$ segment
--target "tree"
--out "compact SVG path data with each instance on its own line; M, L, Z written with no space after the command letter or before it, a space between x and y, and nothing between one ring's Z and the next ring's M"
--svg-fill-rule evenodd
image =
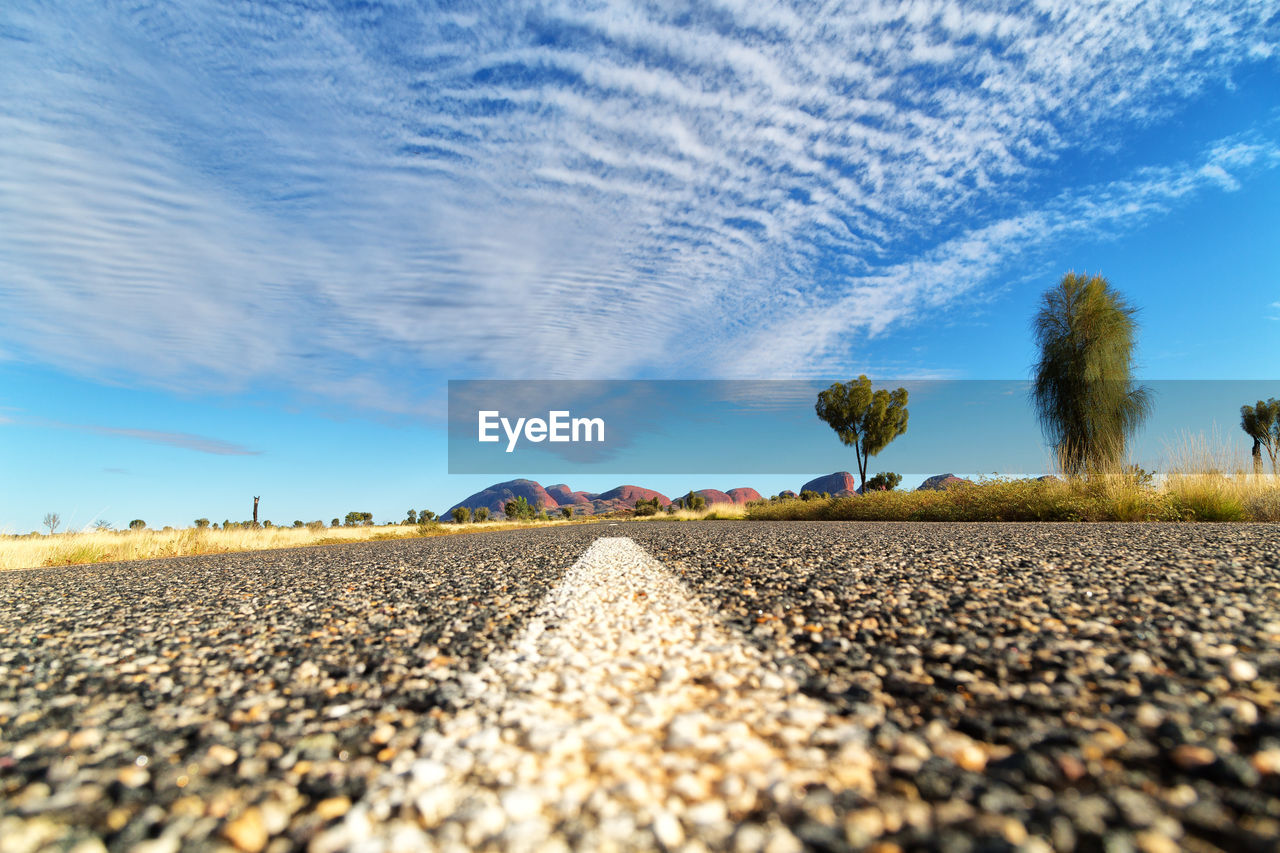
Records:
M437 516L433 511L427 510L423 510L419 515L419 523L426 524L437 520Z
M570 506L566 506L560 508L563 518L568 519L572 518L574 514L574 508Z
M331 520L330 527L336 527L340 526L340 520L336 517Z
M504 513L508 519L518 520L531 519L536 515L536 509L527 500L524 496L519 496L514 499L506 502L504 505Z
M1262 474L1262 450L1266 450L1271 462L1273 474L1280 473L1277 469L1277 456L1280 451L1280 400L1271 397L1266 401L1258 400L1255 406L1244 405L1241 409L1241 427L1253 440L1252 454L1255 474Z
M110 522L104 519L99 519L94 522L94 529L100 531L108 531L112 530L112 526Z
M130 530L140 530L146 527L145 521L141 519L135 519L130 521L128 526Z
M50 535L53 534L61 523L60 514L53 512L45 513L42 524L47 527Z
M659 498L656 496L650 499L637 499L634 504L635 515L640 517L656 515L661 510L661 503Z
M203 530L210 526L210 520L206 518L199 518L194 521L195 528Z
M865 490L876 491L892 491L900 484L902 479L901 475L891 472L880 472L871 478L867 483Z
M892 392L883 389L873 391L871 380L861 374L856 382L836 383L819 393L815 408L817 415L830 426L845 446L854 446L862 491L866 491L866 470L870 457L877 455L894 439L906 432L908 420L908 391L901 387Z
M474 511L474 517L476 522L484 522L488 520L489 514L489 509L486 507L477 507Z
M1035 370L1032 397L1041 427L1053 447L1063 473L1069 477L1120 469L1127 441L1150 412L1150 392L1144 387L1135 387L1132 377L1136 310L1101 276L1088 277L1069 273L1043 296L1041 306L1033 321L1033 333L1041 354Z
M672 503L682 509L694 510L695 511L704 509L706 505L705 497L690 490L685 496L675 499Z
M471 512L470 508L463 506L455 507L451 512L454 522L460 524L469 522L471 519Z
M408 509L406 516L405 523L412 525L417 523L417 512L413 509Z
M373 524L373 515L369 512L352 511L346 514L344 522L344 526L368 526Z
M300 519L295 519L292 526L294 528L302 528L305 526L303 521L299 520Z

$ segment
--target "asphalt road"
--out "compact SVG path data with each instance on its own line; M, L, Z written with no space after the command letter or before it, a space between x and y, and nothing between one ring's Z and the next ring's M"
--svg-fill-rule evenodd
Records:
M584 526L0 574L0 849L338 849L349 847L528 845L774 849L817 848L1171 850L1280 848L1280 525L986 525L655 522ZM693 690L712 708L770 702L814 740L806 755L750 707L723 727L791 744L716 785L748 785L769 768L828 756L829 766L867 769L759 793L682 782L641 821L609 810L652 789L564 803L538 819L528 797L503 797L481 810L478 789L509 784L503 773L483 775L467 752L499 759L504 738L550 766L563 751L533 747L528 724L482 708L503 691L607 690L598 666L572 663L577 646L615 650L632 705L649 684L683 716L663 719L670 736L644 749L703 755L704 763L728 766L734 748L675 738ZM668 634L692 618L714 626L669 651L702 673L669 667L629 640L661 615ZM562 659L596 678L516 689L520 666L558 667ZM601 536L628 537L658 562L641 571L629 546L615 546L604 561L579 560ZM454 820L423 798L464 778L473 793ZM592 772L608 773L605 748L589 738L571 758ZM716 683L718 655L734 660L734 684ZM471 720L497 740L462 735ZM637 577L625 597L604 592ZM863 733L854 744L837 726Z

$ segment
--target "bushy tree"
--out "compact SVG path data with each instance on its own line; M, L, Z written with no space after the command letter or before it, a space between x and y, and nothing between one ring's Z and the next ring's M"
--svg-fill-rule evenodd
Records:
M561 513L563 518L568 519L572 518L574 514L574 508L571 506L566 506L560 508Z
M210 525L210 520L206 518L199 518L194 520L194 524L197 529L202 530L208 528Z
M352 511L346 514L344 524L347 526L368 526L373 524L373 515L369 512Z
M408 509L406 516L405 523L411 525L416 524L418 520L417 513L415 509Z
M1073 476L1120 470L1127 441L1145 419L1150 409L1149 390L1135 385L1132 378L1136 311L1102 276L1087 276L1070 273L1043 295L1041 306L1033 321L1033 333L1041 355L1035 369L1032 397L1041 427L1053 447L1064 475Z
M140 530L146 527L145 521L141 519L134 519L129 522L129 529L134 530Z
M53 534L61 523L60 514L53 512L45 514L42 524L48 529L49 535Z
M892 491L901 483L902 479L901 475L891 472L879 472L868 481L864 491Z
M525 520L534 518L536 511L535 507L529 504L527 500L524 496L518 496L512 500L507 501L504 505L504 513L508 519L517 520Z
M331 520L330 527L339 527L341 523L339 519L335 517Z
M305 526L303 521L295 519L292 526L294 528L302 528Z
M1245 405L1241 409L1241 427L1253 439L1252 454L1255 473L1262 473L1262 451L1265 450L1271 462L1273 474L1280 473L1277 469L1277 455L1280 450L1280 400L1271 398L1265 401L1258 400L1254 406Z
M660 499L656 497L649 499L636 499L634 506L636 516L651 516L657 514L661 508L661 504Z
M476 522L484 522L488 520L490 513L489 507L477 507L474 511L474 518Z
M705 497L690 490L685 496L676 499L673 503L682 509L686 509L696 511L705 509L706 505L706 501Z
M844 445L854 447L862 490L866 489L866 470L870 457L875 456L897 437L906 432L908 421L908 391L901 387L892 392L883 389L873 390L871 381L863 374L857 380L844 383L835 383L819 394L815 407L816 414L833 429Z
M427 510L423 510L419 515L419 523L428 523L436 521L438 517L433 511Z
M451 514L454 522L460 524L469 522L471 519L471 512L470 508L463 506L453 508Z

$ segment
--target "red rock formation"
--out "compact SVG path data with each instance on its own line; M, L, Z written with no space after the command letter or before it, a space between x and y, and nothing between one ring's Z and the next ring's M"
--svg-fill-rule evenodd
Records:
M837 472L816 478L806 483L801 487L801 491L809 490L820 493L829 493L833 496L849 496L855 494L859 486L853 475L848 472Z

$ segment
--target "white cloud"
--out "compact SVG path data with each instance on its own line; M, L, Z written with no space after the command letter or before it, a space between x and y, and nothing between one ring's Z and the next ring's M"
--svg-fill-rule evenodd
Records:
M1190 167L1140 161L1091 193L1072 192L1054 172L1060 157L1088 158L1138 124L1178 110L1188 97L1273 53L1280 2L1082 4L1044 0L1022 11L981 10L945 0L851 3L818 16L790 3L722 2L672 15L632 2L509 4L468 20L408 6L349 13L260 9L251 18L213 0L176 6L141 3L130 18L94 5L64 17L21 5L6 11L10 33L0 76L0 293L5 346L69 369L200 389L279 381L366 407L420 411L418 369L492 376L707 375L737 364L772 373L780 362L750 357L780 347L798 359L833 358L836 329L880 331L975 290L1005 260L1073 227L1112 230L1212 187L1235 188L1255 170L1276 166L1275 142L1259 135L1223 141Z

